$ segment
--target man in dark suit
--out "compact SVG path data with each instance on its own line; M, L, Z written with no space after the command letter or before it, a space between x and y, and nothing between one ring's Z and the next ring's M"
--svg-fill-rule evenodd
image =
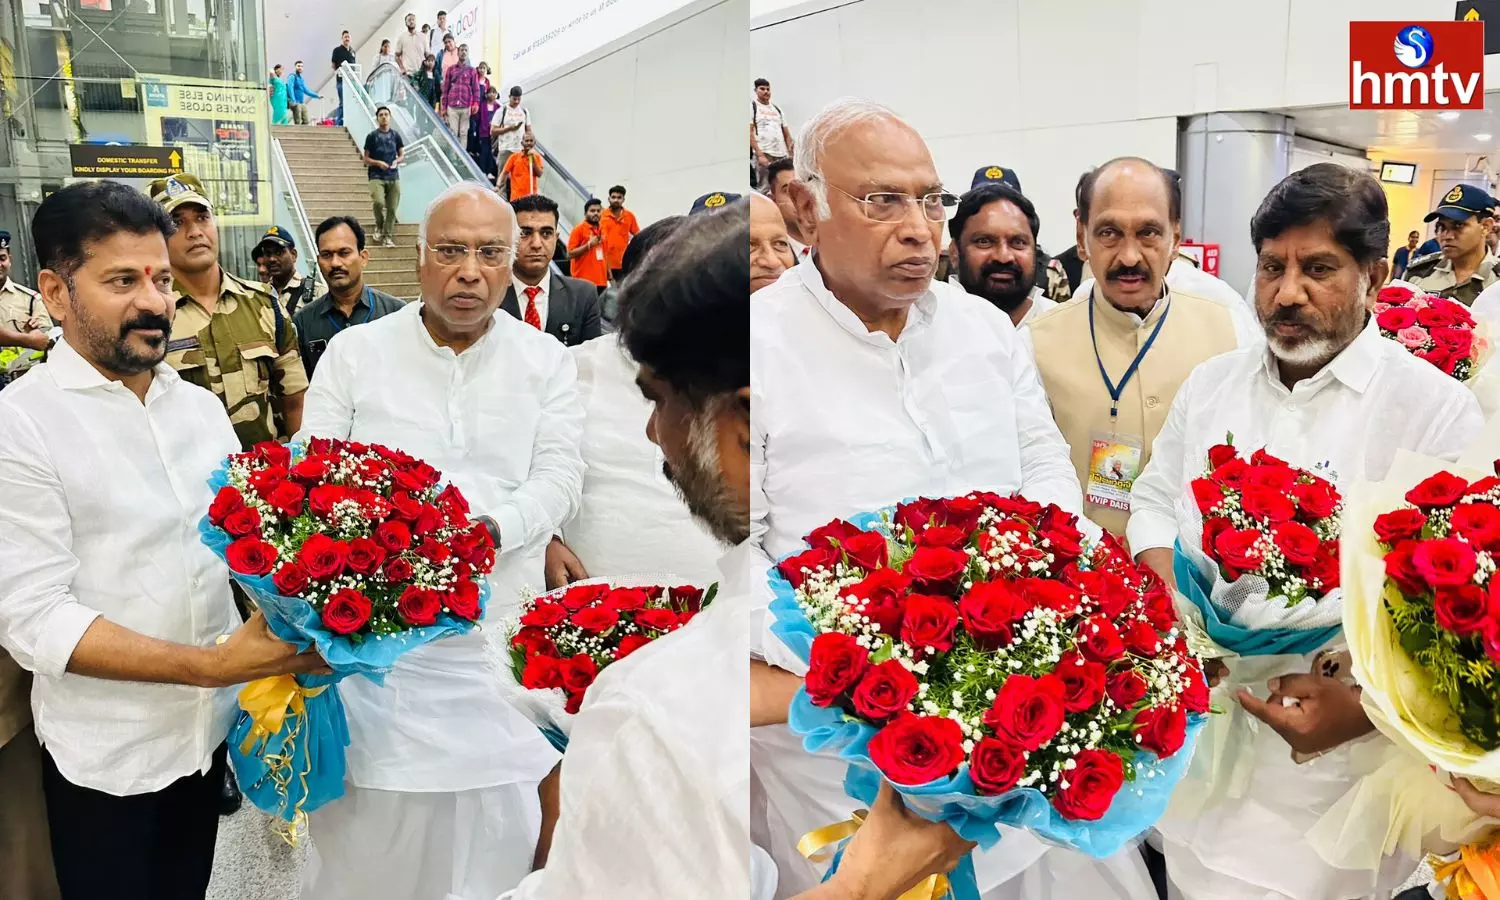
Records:
M542 194L532 194L514 201L513 206L520 232L520 236L512 271L513 282L502 304L502 309L525 322L554 336L568 346L574 346L599 336L602 330L599 293L592 283L557 273L550 265L557 245L558 205Z

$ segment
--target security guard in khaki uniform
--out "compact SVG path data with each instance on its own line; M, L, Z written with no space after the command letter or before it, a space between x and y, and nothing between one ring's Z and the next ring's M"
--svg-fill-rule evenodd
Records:
M286 440L300 428L304 396L308 383L295 330L269 285L242 280L224 271L218 261L217 233L211 205L198 178L184 173L152 182L149 193L172 215L178 229L168 242L177 308L166 360L184 379L214 392L224 404L245 450L263 441Z
M10 278L11 264L11 234L0 230L0 388L42 359L50 344L49 331L53 328L53 323L38 292L19 284Z
M1072 289L1066 273L1059 261L1049 256L1038 244L1035 248L1038 276L1036 282L1044 297L1060 303L1072 298ZM977 169L972 180L970 190L989 183L1001 183L1009 186L1019 193L1023 193L1018 177L1014 170L998 166L987 166ZM955 265L949 271L956 271Z
M1497 201L1483 190L1468 184L1459 184L1446 194L1436 209L1425 217L1426 223L1436 220L1435 233L1441 248L1438 252L1412 259L1409 263L1403 279L1428 292L1442 295L1471 306L1482 291L1500 279L1500 260L1488 249L1487 238L1494 225L1493 208Z

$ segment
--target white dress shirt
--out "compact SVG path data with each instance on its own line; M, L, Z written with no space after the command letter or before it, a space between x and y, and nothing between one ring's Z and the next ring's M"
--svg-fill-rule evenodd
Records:
M721 591L716 600L686 627L651 644L605 670L589 690L575 722L563 764L561 807L547 867L528 876L509 897L513 900L577 900L606 897L627 900L692 897L737 900L750 898L748 710L748 592L753 554L745 542L719 562Z
M1187 260L1174 257L1165 280L1170 289L1202 297L1230 310L1238 345L1244 347L1264 343L1264 330L1259 324L1252 304L1221 279L1202 271ZM1096 283L1092 277L1085 277L1072 297L1086 296Z
M550 267L537 286L540 290L535 299L535 303L539 316L542 332L547 328L550 293L550 283L552 279L552 273ZM517 307L523 323L528 304L526 289L532 287L513 275L513 285L516 295Z
M1041 314L1061 304L1045 296L1041 287L1037 286L1031 290L1030 295L1031 304L1020 323L1016 324L1014 328L1019 329ZM964 290L958 276L955 274L948 277L948 282L960 291ZM1028 350L1028 355L1032 357L1034 363L1034 354ZM976 295L971 295L982 301L985 299ZM1029 332L1024 333L1029 336Z
M1262 448L1295 466L1309 469L1326 464L1331 478L1343 489L1355 481L1383 479L1398 449L1405 449L1453 460L1479 434L1483 421L1473 394L1431 364L1410 355L1402 346L1381 336L1372 317L1358 337L1316 375L1298 382L1290 391L1281 383L1274 358L1265 346L1247 347L1200 363L1177 393L1165 424L1154 443L1151 460L1134 485L1127 536L1133 552L1172 547L1188 516L1200 515L1189 497L1189 482L1202 474L1209 448L1233 433L1235 446L1245 453Z
M638 367L627 355L617 334L607 334L571 349L578 371L581 405L585 412L582 455L586 467L579 511L566 525L561 535L592 577L613 577L656 573L676 575L704 587L716 579L715 561L723 546L692 517L663 472L663 456L645 434L652 407L635 383Z
M551 337L498 310L487 334L460 355L435 343L421 320L422 303L412 303L398 312L334 336L320 362L307 395L300 440L317 436L386 444L429 462L464 493L475 516L490 515L500 527L502 546L490 582L492 591L483 624L491 628L518 615L521 588L542 589L544 549L556 529L576 511L584 473L578 447L583 426L574 363L565 348ZM349 780L359 787L398 791L460 791L541 779L556 761L556 754L529 721L502 699L487 668L484 636L477 631L440 640L402 656L381 687L363 678L347 679L339 685L350 723Z
M771 560L803 548L803 535L827 521L917 496L947 496L979 489L1012 492L1082 515L1081 491L1066 446L1053 420L1037 375L1008 317L987 302L940 281L911 307L905 327L896 340L868 328L828 291L813 258L758 293L752 306L751 539L758 555L752 648L773 664L801 675L806 667L767 631L765 573ZM808 754L785 726L767 726L752 731L752 763L766 796L768 846L782 874L778 896L789 896L818 882L815 868L797 855L794 844L804 832L845 819L857 803L843 794L844 763L833 756ZM978 857L982 891L1006 880L1041 856L1044 847L1025 832L1008 832L997 848Z
M209 646L239 625L225 564L201 542L197 528L213 497L207 481L225 457L241 449L223 406L212 393L181 380L169 365L158 365L144 403L123 384L108 380L63 341L58 343L44 363L0 393L0 614L0 643L21 665L35 673L32 701L37 735L68 782L118 796L152 793L193 772L208 771L213 752L224 741L235 714L234 691L97 679L66 672L76 645L97 616L146 636L187 645Z

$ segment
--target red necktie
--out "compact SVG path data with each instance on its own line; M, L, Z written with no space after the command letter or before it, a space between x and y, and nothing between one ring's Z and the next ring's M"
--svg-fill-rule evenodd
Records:
M529 286L524 289L527 299L527 305L524 315L524 320L527 324L540 330L542 329L542 322L535 302L536 298L541 292L540 286Z

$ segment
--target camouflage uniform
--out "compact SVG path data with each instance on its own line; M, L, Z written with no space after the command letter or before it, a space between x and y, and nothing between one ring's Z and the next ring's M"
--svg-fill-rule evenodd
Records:
M1044 296L1059 303L1069 301L1072 296L1072 290L1065 271L1057 260L1049 256L1047 258L1044 276L1040 281Z
M309 384L300 356L295 328L282 311L271 286L242 280L222 270L221 296L212 315L174 282L176 312L166 361L187 381L213 391L225 405L242 446L247 449L260 442L287 438L277 412L281 398L305 392Z
M1462 284L1457 283L1452 262L1438 252L1411 260L1402 279L1428 292L1456 300L1466 305L1472 305L1481 291L1500 280L1500 259L1488 251L1479 266L1467 281Z

